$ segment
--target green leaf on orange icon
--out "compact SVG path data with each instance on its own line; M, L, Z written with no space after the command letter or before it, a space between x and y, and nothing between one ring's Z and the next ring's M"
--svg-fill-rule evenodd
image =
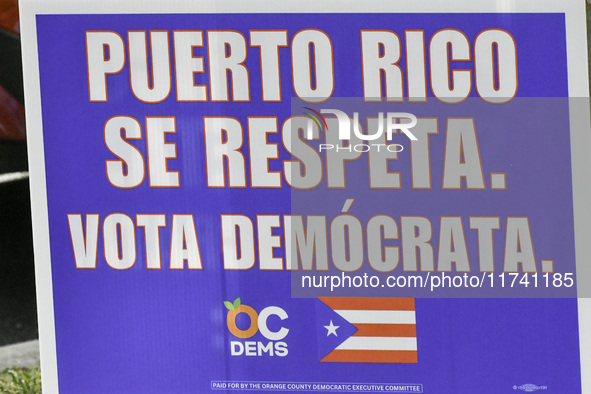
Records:
M229 310L231 310L235 309L235 308L232 303L228 301L224 301L224 303L225 307Z
M235 301L234 299L233 308L234 309L238 308L241 304L241 300L239 296Z

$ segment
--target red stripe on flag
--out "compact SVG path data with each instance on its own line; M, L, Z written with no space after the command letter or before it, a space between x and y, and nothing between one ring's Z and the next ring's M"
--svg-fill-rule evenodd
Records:
M323 362L348 362L371 363L418 363L418 356L417 351L397 351L375 350L334 350L321 360Z
M333 310L415 310L415 302L414 298L318 298Z
M353 336L370 337L416 337L416 325L412 324L354 324L354 326L358 328L358 331L353 334Z

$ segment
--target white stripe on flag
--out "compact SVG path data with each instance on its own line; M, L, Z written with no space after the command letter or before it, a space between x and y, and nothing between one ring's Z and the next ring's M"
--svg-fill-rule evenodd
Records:
M414 337L358 337L352 336L339 345L336 349L339 350L392 350L415 351L417 350L417 339Z
M334 311L351 323L368 324L416 324L415 315L415 311L394 311L390 310L386 311L382 310L336 310Z

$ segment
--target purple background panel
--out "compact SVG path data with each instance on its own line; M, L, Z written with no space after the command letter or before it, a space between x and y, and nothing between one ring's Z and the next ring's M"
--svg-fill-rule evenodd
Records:
M290 190L206 189L201 117L227 114L246 124L246 116L278 116L280 120L290 116L291 80L289 49L280 50L283 103L261 103L257 48L250 48L246 66L250 69L252 103L177 103L173 95L156 106L137 101L130 91L127 65L120 74L108 77L109 103L88 102L84 32L88 30L112 30L125 37L128 30L230 29L247 33L249 29L287 29L290 37L303 28L319 28L332 38L335 62L335 97L361 97L359 29L423 29L427 38L439 29L452 27L464 31L471 41L485 28L496 27L510 31L518 43L519 97L567 97L564 16L559 14L471 15L362 14L230 15L38 15L37 22L55 316L58 372L61 393L199 393L208 391L212 380L240 380L422 383L425 393L487 393L514 392L513 386L528 383L547 386L555 392L580 392L577 314L576 299L525 300L416 300L419 364L320 364L319 353L328 346L318 331L336 315L313 299L291 299L289 272L227 272L222 267L219 215L224 213L255 214L288 214L290 210ZM142 230L136 231L138 258L133 268L119 272L107 267L100 246L96 270L76 270L66 216L70 213L100 213L101 219L112 213L167 213L167 227L160 230L163 241L170 237L170 218L173 213L194 213L204 267L202 271L146 270ZM177 134L168 136L178 147L178 159L170 161L170 169L181 171L181 189L150 189L145 183L133 190L114 189L105 177L105 161L112 158L103 141L103 125L111 116L130 115L144 123L145 116L177 116ZM286 357L230 357L230 341L235 340L226 328L226 310L222 301L238 298L258 311L270 305L282 307L290 316L283 324L291 331L285 339L290 351ZM163 263L169 253L167 242L162 243ZM145 155L145 140L136 144ZM278 136L271 136L270 142L280 142Z

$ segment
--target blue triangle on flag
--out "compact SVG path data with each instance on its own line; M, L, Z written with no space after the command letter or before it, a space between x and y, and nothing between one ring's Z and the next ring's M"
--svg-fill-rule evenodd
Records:
M315 304L316 308L316 335L318 347L317 346L319 361L357 331L356 327L343 318L321 301L317 300ZM329 328L325 327L329 327L337 334L335 335L329 332ZM337 326L339 328L333 328Z

